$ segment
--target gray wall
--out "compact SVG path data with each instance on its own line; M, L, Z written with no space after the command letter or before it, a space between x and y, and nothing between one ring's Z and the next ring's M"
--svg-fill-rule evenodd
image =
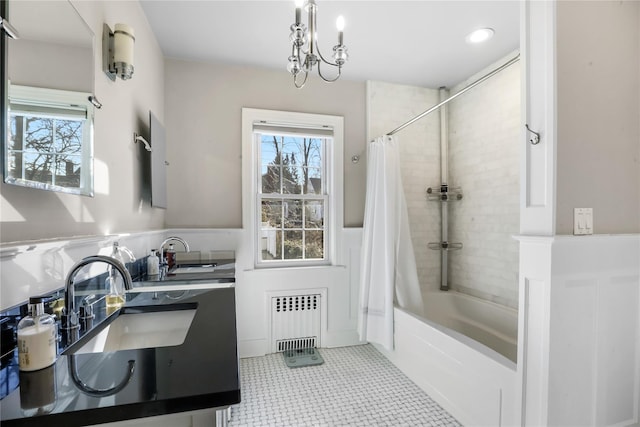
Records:
M16 40L9 40L8 57L9 78L12 84L74 91L91 92L94 84L92 50L89 48L21 39Z
M0 243L82 235L100 235L117 232L139 231L164 227L164 210L150 208L148 189L144 184L144 165L149 155L132 142L134 132L148 133L149 110L153 110L160 119L164 119L164 78L163 55L138 2L88 1L72 1L74 5L95 35L94 47L95 93L104 106L95 113L95 197L91 198L0 184ZM132 80L111 82L102 71L102 51L101 46L102 26L105 22L112 27L119 21L132 25L136 33L135 60L135 73Z
M350 160L353 154L363 154L365 147L365 83L342 80L329 85L313 77L302 90L295 89L290 75L284 70L273 70L242 66L189 62L173 59L165 59L166 120L168 173L168 206L165 225L171 228L205 227L210 228L242 228L241 159L241 108L246 107L344 116L345 123L344 150L345 163L344 222L347 227L361 226L363 221L365 182L365 160L355 165Z
M557 8L557 93L558 115L557 182L557 234L573 234L573 207L593 207L594 217L594 233L640 233L640 1L559 1Z

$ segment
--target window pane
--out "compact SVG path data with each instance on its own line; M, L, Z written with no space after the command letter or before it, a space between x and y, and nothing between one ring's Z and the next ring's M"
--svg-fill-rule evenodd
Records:
M302 169L297 167L293 167L285 164L282 171L283 175L283 194L301 194L302 188L303 178Z
M10 126L9 145L8 149L20 150L23 148L22 139L22 117L17 117L11 114L10 119Z
M271 193L281 193L281 154L281 143L276 136L270 135L261 135L261 159L262 189L262 193L268 194Z
M36 117L25 117L26 126L25 135L25 149L38 151L41 152L51 152L53 143L53 119L40 118Z
M285 241L284 242L284 260L298 259L302 259L302 231L285 231L284 234Z
M57 156L56 163L56 171L55 184L64 187L69 187L76 188L80 186L81 164L81 156L64 156Z
M263 200L261 206L262 228L270 227L271 228L275 227L280 228L282 224L282 201Z
M261 164L280 164L280 158L279 154L281 151L281 141L279 141L277 136L271 135L261 135Z
M82 146L82 122L71 120L55 120L55 126L56 140L55 138L54 148L57 153L72 154L80 154Z
M24 153L24 178L30 180L43 183L52 183L52 177L51 170L53 159L53 155L46 155L30 153Z
M292 162L298 166L322 168L322 144L324 140L322 138L296 137L285 138L283 149L284 153L288 154Z
M324 259L324 252L323 231L306 231L305 234L305 259Z
M296 137L288 136L283 138L283 158L284 162L289 164L292 166L302 166L303 160L299 147L301 143L302 138Z
M282 231L274 228L266 228L261 230L260 242L261 248L262 260L282 260Z
M306 201L304 205L305 207L305 228L322 228L324 221L324 202L320 200L321 201Z
M303 182L307 182L304 188L304 194L323 194L323 185L322 178L321 169L317 168L304 168L303 173Z
M304 146L305 154L305 159L304 166L318 168L322 168L322 158L323 148L322 148L324 139L317 138L314 138L307 140Z
M287 200L283 202L284 228L302 228L302 204L300 200Z
M262 170L262 194L280 194L280 166L274 165L263 165Z

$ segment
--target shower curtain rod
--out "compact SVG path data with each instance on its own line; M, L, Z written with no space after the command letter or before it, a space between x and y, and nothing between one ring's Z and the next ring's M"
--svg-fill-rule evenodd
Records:
M437 104L415 117L386 134L390 136L400 131L434 111L438 109L469 90L488 79L509 66L521 59L519 54L505 63L459 91L453 95Z

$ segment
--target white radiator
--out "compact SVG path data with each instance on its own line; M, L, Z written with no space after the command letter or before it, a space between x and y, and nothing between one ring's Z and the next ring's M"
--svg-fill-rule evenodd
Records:
M272 296L271 301L271 353L306 348L314 348L319 346L321 326L321 294L306 294L304 295L288 295Z

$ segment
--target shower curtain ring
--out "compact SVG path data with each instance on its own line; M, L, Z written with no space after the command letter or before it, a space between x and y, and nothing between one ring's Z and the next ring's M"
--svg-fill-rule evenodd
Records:
M528 124L525 124L526 130L533 134L533 137L529 140L532 145L537 145L540 141L540 133L534 131L529 128Z

